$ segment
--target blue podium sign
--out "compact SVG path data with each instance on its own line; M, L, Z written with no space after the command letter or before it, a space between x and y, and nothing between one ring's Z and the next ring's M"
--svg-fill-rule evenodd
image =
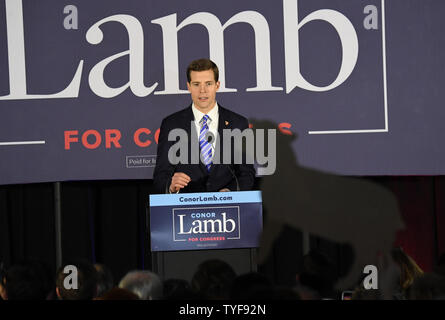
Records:
M247 248L258 247L262 226L262 199L260 191L242 191L232 192L172 194L150 195L150 213L151 251L172 251L214 249Z

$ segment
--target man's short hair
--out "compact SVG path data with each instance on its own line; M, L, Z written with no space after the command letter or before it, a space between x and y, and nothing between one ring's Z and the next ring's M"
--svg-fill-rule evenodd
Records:
M204 298L209 300L228 299L230 296L230 289L236 276L236 274L232 267L226 262L218 259L211 259L203 262L199 265L192 278L191 283L192 290L193 290Z
M97 272L93 265L86 261L74 261L64 265L58 269L56 276L56 286L59 290L60 298L62 300L92 300L96 296L97 290ZM64 284L64 280L69 275L64 273L64 269L66 265L74 265L77 269L78 283L77 289L71 288L73 289L65 288Z
M6 291L7 300L45 300L53 287L51 272L45 263L38 261L23 261L12 266L7 270L2 279L0 279Z
M163 287L162 282L158 275L154 273L147 270L134 270L129 272L123 277L119 283L119 288L128 290L132 292L138 296L142 300L160 300L163 296Z
M205 58L195 60L190 63L187 69L187 80L190 84L191 78L191 71L203 71L212 70L214 74L215 83L216 82L217 82L219 78L219 71L217 66L214 62L209 59Z
M95 263L94 267L97 273L97 292L96 294L98 297L103 295L114 287L114 280L113 275L111 271L108 267L103 264Z

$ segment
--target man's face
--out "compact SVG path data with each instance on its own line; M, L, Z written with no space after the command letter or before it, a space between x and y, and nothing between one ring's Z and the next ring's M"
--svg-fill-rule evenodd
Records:
M216 100L216 93L219 89L220 83L219 81L215 82L213 70L207 70L205 71L191 71L190 76L190 82L187 82L188 89L191 94L192 101L197 109L206 114L215 106Z

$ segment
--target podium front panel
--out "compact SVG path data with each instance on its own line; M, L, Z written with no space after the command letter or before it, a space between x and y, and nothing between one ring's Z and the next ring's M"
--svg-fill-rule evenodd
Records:
M153 252L152 255L152 270L159 275L163 281L170 279L182 279L190 282L199 265L203 262L208 260L217 259L225 262L231 266L237 275L241 275L247 273L257 271L257 266L256 249L252 248L253 249L233 249L211 250L183 251Z
M240 192L198 193L150 195L150 222L151 248L152 252L161 251L170 251L248 248L258 247L262 228L262 200L260 191L244 191Z

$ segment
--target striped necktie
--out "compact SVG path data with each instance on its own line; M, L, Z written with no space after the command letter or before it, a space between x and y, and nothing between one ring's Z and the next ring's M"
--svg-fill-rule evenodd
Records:
M204 115L200 122L201 122L201 127L200 132L199 139L201 154L201 158L206 167L209 172L212 164L212 151L211 144L208 142L207 137L208 139L207 134L209 130L208 126L207 121L211 120L208 115Z

